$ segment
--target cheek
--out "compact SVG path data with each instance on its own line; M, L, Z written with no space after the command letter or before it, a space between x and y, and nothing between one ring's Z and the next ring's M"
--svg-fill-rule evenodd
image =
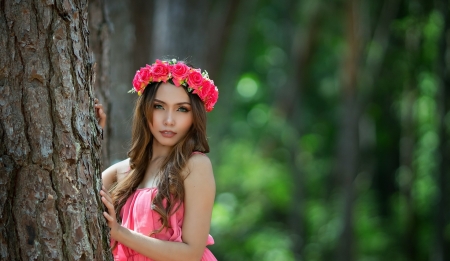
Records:
M183 125L186 131L188 131L191 127L193 125L193 121L192 117L188 117L183 123Z
M155 118L154 116L152 120L148 119L150 120L147 120L147 125L150 131L151 131L155 128L155 124L153 123L157 122Z
M154 127L155 123L158 124L158 121L159 123L161 117L159 113L157 111L153 111L152 116L151 114L151 118L148 118L147 121L149 126L153 125Z

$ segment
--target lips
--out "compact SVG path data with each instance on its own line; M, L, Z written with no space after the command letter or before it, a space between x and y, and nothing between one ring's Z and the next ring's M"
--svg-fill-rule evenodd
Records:
M176 135L176 132L175 132L164 130L165 131L160 131L161 135L166 138L170 138Z

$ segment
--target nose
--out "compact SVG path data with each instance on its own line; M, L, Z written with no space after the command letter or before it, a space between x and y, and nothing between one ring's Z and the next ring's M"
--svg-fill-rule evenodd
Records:
M165 126L173 126L175 122L173 117L172 112L168 111L165 116L164 121L165 122L163 122Z

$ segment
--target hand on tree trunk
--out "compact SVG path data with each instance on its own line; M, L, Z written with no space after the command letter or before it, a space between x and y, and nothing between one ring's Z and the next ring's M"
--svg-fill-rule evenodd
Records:
M113 239L115 239L114 235L117 233L120 228L120 224L118 224L114 207L110 195L105 188L105 187L102 186L102 190L100 192L101 198L108 211L109 212L103 212L103 214L107 221L107 223L110 228L110 234Z
M95 113L96 117L99 122L99 125L104 129L106 125L106 121L107 117L106 113L104 112L103 105L98 103L100 102L98 100L97 97L94 101Z

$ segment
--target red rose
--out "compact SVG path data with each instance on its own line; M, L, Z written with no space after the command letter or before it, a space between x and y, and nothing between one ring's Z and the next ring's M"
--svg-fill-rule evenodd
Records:
M179 63L170 66L170 71L173 78L172 79L175 85L178 86L179 86L185 82L189 74L190 68L186 65L184 63L178 62Z
M132 81L134 89L135 89L137 93L138 92L140 91L142 87L141 86L141 82L142 82L140 78L139 70L138 70L135 75L133 81Z
M131 92L136 91L140 95L142 94L146 86L151 82L166 82L170 79L172 79L175 86L184 86L188 85L188 90L192 91L192 93L198 95L204 104L206 112L212 111L218 99L218 90L213 81L209 79L205 71L205 78L202 74L200 69L193 69L182 62L178 62L174 59L169 62L167 61L156 60L156 62L151 65L147 65L136 72L132 82L134 88Z
M190 73L187 80L189 87L195 90L202 86L203 81L203 77L200 72L200 69L192 69Z
M169 78L169 73L170 73L168 64L159 60L156 60L156 63L152 65L152 69L151 72L153 77L153 81L158 82L162 81L166 83Z
M151 66L147 65L146 66L146 67L141 68L140 73L140 77L142 81L146 83L146 86L151 80L152 82L152 70Z
M207 112L209 112L213 110L214 106L218 99L218 89L217 87L213 85L213 87L209 89L209 93L208 93L205 101L204 102L205 104L205 108Z
M148 84L152 79L151 68L151 67L147 65L148 66L144 67L137 71L133 80L133 86L136 91L140 95L143 91L143 90Z
M205 101L206 98L209 93L211 88L214 88L214 86L213 82L209 79L204 79L202 83L202 87L195 91L193 92L195 93L200 97L202 101Z

